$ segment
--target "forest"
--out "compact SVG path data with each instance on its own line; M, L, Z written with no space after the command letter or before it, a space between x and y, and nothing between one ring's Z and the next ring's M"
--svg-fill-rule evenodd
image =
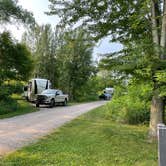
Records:
M125 1L109 0L95 1L81 0L64 1L50 0L49 11L45 14L59 16L61 22L53 29L50 24L42 25L38 25L32 13L24 9L18 5L16 0L0 0L0 22L4 27L8 24L22 24L26 26L26 31L22 36L22 40L18 42L9 31L0 32L0 114L4 114L8 112L17 110L19 106L16 99L13 98L13 94L17 94L21 96L23 87L29 79L37 77L49 79L52 83L54 88L60 89L69 94L71 101L82 102L93 101L98 100L98 96L105 87L114 87L115 91L112 99L107 105L107 115L110 121L116 121L120 123L149 125L149 131L148 135L150 140L155 140L157 135L157 123L163 123L165 119L166 87L166 8L166 1L145 0L135 1L131 0ZM96 43L106 36L110 36L110 42L119 42L123 45L123 49L117 52L101 55L100 61L93 60L93 50Z

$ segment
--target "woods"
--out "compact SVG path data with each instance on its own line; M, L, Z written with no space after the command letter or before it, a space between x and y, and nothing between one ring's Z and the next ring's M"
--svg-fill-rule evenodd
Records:
M62 30L57 27L53 32L51 25L44 25L42 26L38 26L37 25L35 29L31 29L23 35L22 42L26 44L30 48L32 55L35 60L35 70L31 77L43 77L51 80L53 87L59 88L63 90L70 95L70 100L79 100L79 97L83 91L86 91L86 88L81 90L82 87L86 84L88 80L96 74L96 70L92 60L92 54L94 43L89 38L87 33L82 29L77 29L74 31L66 30Z
M119 1L113 0L93 1L84 0L80 1L74 0L70 1L66 0L63 1L49 0L50 4L49 9L46 13L49 15L58 15L61 21L54 29L50 24L40 25L36 23L32 13L25 10L14 0L0 0L0 20L3 24L19 22L27 26L26 32L23 34L21 42L17 42L7 31L0 34L0 86L6 87L11 80L20 81L26 81L30 78L37 77L45 78L51 80L53 87L62 89L69 94L71 100L76 101L82 101L97 100L99 92L107 86L114 86L116 90L112 102L108 108L109 117L117 110L117 114L113 114L113 119L124 119L122 121L126 123L145 123L149 122L149 140L155 140L157 135L157 124L164 122L166 87L166 56L165 52L166 48L166 1L150 0L130 1ZM93 51L95 44L106 36L110 38L110 42L120 42L124 48L120 51L103 55L99 63L95 63L93 57ZM0 91L0 96L4 96L4 92L9 97L12 92ZM104 78L103 71L107 72L107 78Z

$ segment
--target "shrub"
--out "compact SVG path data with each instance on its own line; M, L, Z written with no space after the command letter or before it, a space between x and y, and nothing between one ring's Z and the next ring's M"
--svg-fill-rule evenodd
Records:
M19 94L23 93L23 84L19 82L14 83L16 84L11 84L10 87L12 89L12 93Z
M0 115L6 114L10 112L16 111L18 107L18 105L17 101L11 98L7 98L6 100L0 100Z
M116 88L115 93L111 102L108 103L106 107L106 112L107 116L113 120L131 124L136 124L145 123L149 121L150 115L150 111L149 113L150 108L151 90L151 86L147 84L148 85L143 85L139 84L141 85L132 85L128 86L127 90L125 93L123 88Z
M10 95L12 94L11 89L9 86L3 85L1 86L0 87L0 101L7 101L8 100Z
M14 91L13 86L5 84L4 84L0 86L0 115L10 113L8 112L16 111L18 106L17 101L12 98L11 96Z

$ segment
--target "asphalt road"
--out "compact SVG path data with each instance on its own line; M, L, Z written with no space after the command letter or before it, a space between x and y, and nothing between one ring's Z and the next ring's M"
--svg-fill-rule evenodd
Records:
M0 155L4 155L8 153L12 152L30 143L34 142L38 139L47 134L53 131L53 129L57 128L64 124L64 123L68 122L84 113L85 113L93 109L105 104L105 101L96 101L98 102L94 102L82 104L71 106L60 106L52 108L41 108L40 111L10 118L0 120Z

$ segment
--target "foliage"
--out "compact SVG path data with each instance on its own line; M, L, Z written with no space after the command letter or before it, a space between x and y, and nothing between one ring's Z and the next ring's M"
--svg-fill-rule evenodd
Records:
M13 93L16 94L22 94L23 92L23 88L24 84L22 82L16 81L18 82L14 82L11 86L13 90Z
M9 98L12 93L12 88L11 90L10 86L6 85L1 85L0 88L0 101L8 101Z
M10 23L14 21L20 21L27 24L34 24L35 21L34 20L32 13L31 13L24 9L16 3L18 3L18 1L16 0L0 0L0 23Z
M105 106L96 109L78 118L56 130L51 134L43 138L36 143L33 144L6 156L0 160L0 165L19 165L24 166L29 165L33 166L52 165L61 165L65 166L72 165L81 165L92 166L92 165L109 166L157 166L157 148L156 144L148 144L146 140L147 127L143 126L137 126L121 125L117 123L110 122L105 115Z
M95 67L93 66L92 59L92 55L93 43L89 38L87 33L81 29L76 29L78 30L71 32L73 31L66 32L63 37L64 41L58 50L57 61L58 59L59 71L59 87L69 93L71 99L76 100L78 95L85 92L79 90L83 87L92 75L95 74Z
M106 36L111 36L111 41L117 41L124 45L124 49L117 53L109 55L104 61L104 68L110 70L114 70L129 78L130 76L140 80L144 83L148 80L150 83L153 82L153 95L151 105L151 115L150 123L149 138L157 138L157 123L163 123L163 116L165 109L165 87L166 83L164 74L160 74L166 70L165 59L166 61L166 52L165 54L166 46L166 5L165 1L145 0L134 1L130 0L126 1L120 1L114 0L102 1L74 0L70 1L66 0L62 1L54 0L49 0L51 4L50 7L50 12L47 14L53 15L57 15L61 17L61 25L74 25L78 23L86 29L90 31L92 36L97 40L98 40Z
M98 92L102 89L104 89L100 87L100 78L99 80L97 76L93 76L88 79L88 80L84 85L80 87L78 93L77 91L77 96L76 100L79 102L88 101L93 101L98 100L98 94L99 96Z
M18 107L17 101L11 98L11 94L15 92L21 92L21 86L17 84L17 87L11 84L11 80L18 80L16 81L23 80L27 80L33 68L33 62L31 58L31 54L30 53L24 45L17 43L14 41L8 32L3 32L0 36L0 67L1 65L0 72L0 114L6 114L10 112L17 111Z
M35 69L34 76L50 79L54 87L61 89L70 95L70 100L76 100L82 94L84 90L80 92L81 87L85 85L91 75L95 74L96 70L93 64L92 59L92 53L93 43L90 39L87 33L81 29L78 29L74 31L70 31L64 30L57 26L53 33L51 25L44 25L40 27L38 25L35 29L31 29L23 35L22 42L27 44L31 50L33 54L35 61Z
M161 97L162 96L166 96L166 89L165 91L166 87L166 68L165 70L161 70L157 71L155 76L157 81L158 81L160 86L159 89L160 93L159 91Z
M145 123L149 122L150 114L150 106L149 108L151 98L152 96L152 87L148 84L132 84L127 87L128 88L120 87L116 87L115 89L115 93L111 102L107 104L107 116L111 118L112 120L119 121L131 124L136 124Z
M18 96L14 98L12 94L12 98L8 98L8 101L0 101L0 119L12 117L25 114L32 112L38 111L39 110L34 107L29 103L22 99L22 97L17 95ZM16 99L20 98L19 99L19 100Z
M9 32L2 32L4 33L0 34L0 67L1 65L0 72L0 86L4 81L12 79L15 80L26 80L29 76L33 67L33 61L32 61L30 52L27 50L26 46L15 42L12 38Z
M7 113L15 112L18 108L18 104L16 100L12 100L14 99L8 97L8 99L5 95L3 99L4 100L0 100L0 115L9 114ZM1 93L0 95L2 95ZM6 92L6 89L5 90Z
M39 26L37 24L36 27L31 28L26 32L23 34L22 38L22 42L26 44L30 49L32 53L35 60L35 66L33 74L34 76L32 77L37 77L46 78L50 80L54 86L52 87L57 86L58 71L57 60L57 47L59 46L58 43L58 38L56 38L56 32L53 32L51 25L48 24L46 25Z
M29 76L31 73L33 66L33 61L32 61L30 52L27 50L26 46L15 41L11 36L9 32L4 32L0 33L0 115L5 114L12 113L17 111L19 105L18 105L17 101L12 98L11 99L11 94L15 92L20 93L21 91L21 85L19 84L13 86L9 84L9 80L27 80ZM1 25L3 24L20 22L25 24L28 25L34 25L35 21L32 14L18 5L18 1L16 0L0 0L0 21Z
M96 39L101 39L102 37L110 35L111 37L110 41L116 41L120 42L124 45L124 49L118 53L109 55L104 62L106 62L105 68L112 70L112 67L119 72L133 75L137 78L144 80L149 79L150 81L154 81L154 89L158 88L163 91L163 88L160 88L161 82L165 84L165 77L166 76L162 75L162 81L157 73L161 71L165 71L165 49L163 43L165 37L164 35L165 31L164 27L165 23L164 24L165 15L161 16L165 9L164 5L165 5L163 1L152 1L148 0L134 1L111 1L113 0L105 1L90 1L85 0L81 1L74 0L70 1L66 0L61 2L54 0L50 0L50 12L47 14L53 15L57 15L61 16L61 23L65 25L72 25L78 22L91 32L92 36ZM154 37L160 39L161 36L161 42L154 41ZM154 16L152 12L153 3L155 7L154 11L156 12ZM154 36L154 33L158 34L158 36ZM163 92L159 94L164 96Z
M111 35L113 40L123 41L123 42L127 39L140 38L144 34L149 35L150 31L149 30L150 23L149 22L149 18L147 13L150 11L149 4L150 0L131 1L133 0L125 1L108 0L100 1L91 0L93 1L84 0L80 1L76 0L68 1L69 0L60 1L54 0L50 0L50 12L47 14L54 15L58 15L61 19L61 23L71 25L78 22L91 32L96 39L99 39L105 36ZM147 17L143 16L147 15Z
M81 101L94 101L99 99L99 95L101 95L102 94L104 89L107 87L111 87L116 86L116 84L113 79L110 73L111 72L106 72L106 73L102 71L99 72L95 75L91 76L87 82L81 87L80 88L77 95L78 99L76 100Z

